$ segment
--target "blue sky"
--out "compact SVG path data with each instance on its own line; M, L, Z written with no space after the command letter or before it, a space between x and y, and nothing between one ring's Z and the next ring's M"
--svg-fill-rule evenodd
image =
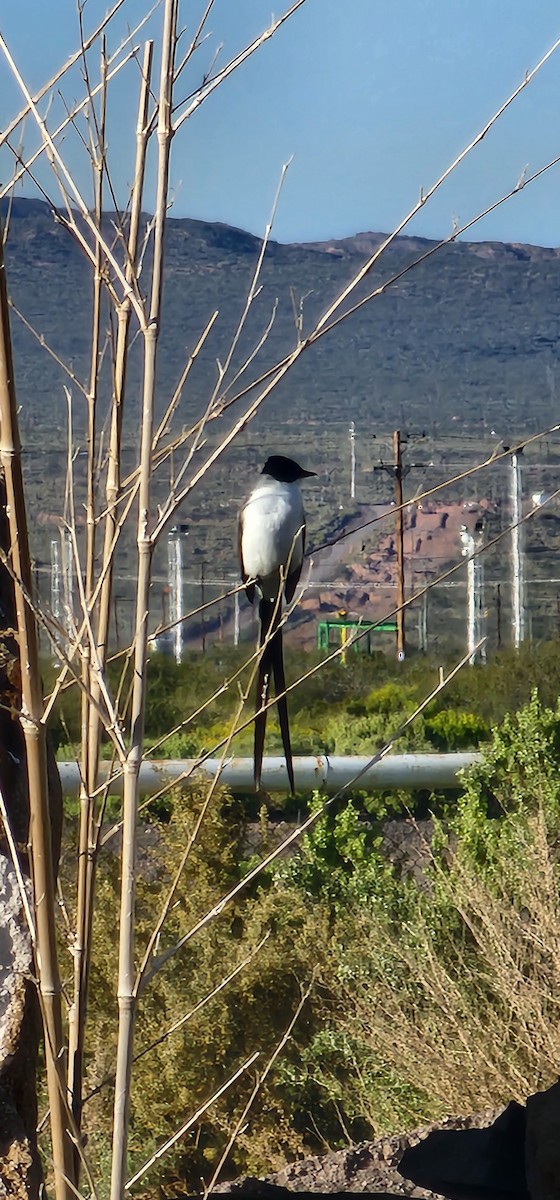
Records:
M560 11L548 0L371 0L307 0L303 8L184 125L173 146L174 215L224 221L259 234L264 230L283 162L293 155L273 233L281 241L298 241L347 236L363 230L391 230L469 140L560 34ZM516 183L524 168L534 171L560 153L560 48L497 126L407 231L432 238L449 233L454 219L466 221ZM26 78L37 89L78 44L74 0L22 0L3 7L0 29ZM479 225L468 237L560 245L560 168L555 168ZM221 44L220 64L268 24L272 7L261 0L216 0L208 25L211 36L199 52L184 88L194 88ZM109 155L119 204L124 204L133 164L137 70L130 65L115 84L109 111ZM22 106L3 61L0 65L1 126ZM67 136L64 147L84 193L90 184L79 139ZM109 37L110 47L144 9L143 0L128 0ZM199 0L182 0L182 23L189 33L202 6ZM62 85L67 103L83 94L83 84L76 70ZM106 9L105 0L87 0L85 26L90 30ZM56 191L45 167L38 175L54 196ZM9 168L7 157L0 159L1 176L6 181ZM49 119L53 124L61 103L55 96ZM148 29L155 35L161 16L156 13ZM25 141L36 144L29 123ZM90 58L93 74L98 68L96 53ZM275 16L283 10L275 0Z

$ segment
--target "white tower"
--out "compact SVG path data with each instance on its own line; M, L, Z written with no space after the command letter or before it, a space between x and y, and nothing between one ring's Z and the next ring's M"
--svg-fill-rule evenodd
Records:
M484 576L484 564L480 553L483 541L483 526L477 522L477 527L473 536L465 525L461 526L460 535L463 547L462 555L467 558L467 651L469 655L469 665L474 665L477 658L476 646L485 635ZM481 661L486 661L486 651L484 645L478 652Z
M72 540L69 531L60 526L57 536L51 539L51 611L56 622L71 636L74 625L74 606L73 599L74 577L74 564Z
M173 526L168 535L168 569L169 601L169 622L172 627L173 647L175 660L178 664L182 661L183 643L183 619L185 615L184 556L185 541L188 533L188 525L184 524Z

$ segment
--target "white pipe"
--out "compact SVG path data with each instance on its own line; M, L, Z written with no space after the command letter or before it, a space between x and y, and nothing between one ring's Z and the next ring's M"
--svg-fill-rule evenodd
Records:
M481 761L481 755L476 753L419 754L389 755L368 768L369 757L330 757L325 755L300 757L293 760L296 789L304 793L319 789L331 796L347 785L352 790L351 781L360 773L354 789L378 789L429 790L461 787L460 772ZM220 760L210 759L197 767L196 760L158 760L144 761L140 769L140 792L144 796L157 792L167 783L184 781L197 772L207 778L219 773L221 782L234 793L253 792L253 760L249 758L229 758L220 769ZM271 757L263 760L261 789L265 792L286 792L289 787L284 757ZM77 763L65 761L58 764L64 795L79 796L80 777ZM110 784L110 794L122 794L122 776ZM100 782L109 776L108 764L100 763Z

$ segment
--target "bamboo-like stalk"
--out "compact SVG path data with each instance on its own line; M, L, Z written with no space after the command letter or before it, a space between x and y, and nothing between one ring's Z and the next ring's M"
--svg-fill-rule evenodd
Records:
M306 0L297 0L278 18L273 17L270 25L250 43L246 46L212 77L196 90L194 97L180 115L176 118L173 129L173 133L198 109L213 92L249 58L277 33L281 26L285 23L305 4Z
M217 379L207 404L206 410L183 462L174 479L167 502L163 507L160 517L160 526L165 520L167 510L172 506L176 490L187 471L205 432L206 425L215 407L220 391L221 386L228 373L254 301L259 291L259 281L263 264L270 239L283 187L290 162L283 165L280 179L273 202L272 211L266 227L242 312L223 363L219 362ZM250 354L249 358L243 365L242 370L246 369L254 355ZM259 339L259 346L263 343Z
M40 676L36 620L27 599L32 593L32 578L25 504L4 260L2 241L0 236L0 460L5 472L7 501L11 541L11 562L16 582L15 595L22 682L22 726L25 739L30 811L30 844L36 927L36 965L42 1002L56 1195L57 1200L70 1200L74 1163L65 1110L65 1052L62 1021L61 989L57 958L55 920L56 904L47 775L46 732L43 720L43 702Z
M172 134L171 114L178 0L165 0L158 112L158 169L150 307L147 324L144 329L144 366L137 537L138 571L136 602L130 748L125 767L123 807L123 828L118 991L119 1019L113 1128L113 1149L111 1183L111 1200L122 1200L126 1179L129 1110L135 1010L134 934L136 836L139 768L142 760L146 685L145 667L148 630L149 600L153 544L150 534L151 483L156 363L163 283L164 235L168 200L170 155Z
M251 675L245 687L241 692L236 712L231 722L229 734L222 749L220 762L208 789L193 829L188 838L179 864L166 895L158 918L155 923L148 941L137 977L136 994L140 994L144 977L158 942L176 892L179 881L193 848L197 841L211 802L220 781L221 771L248 697L252 690L259 662L266 646L270 640L270 633L258 650ZM271 625L277 627L278 614L282 606L282 589L279 589Z
M270 937L270 931L267 931L259 942L236 967L227 974L188 1011L175 1021L152 1041L148 1043L135 1053L133 1061L135 1063L151 1053L176 1032L181 1029L207 1006L218 995L227 988L232 981L244 970L260 951ZM84 1097L84 1104L96 1096L110 1083L115 1079L114 1072L110 1072ZM0 795L0 814L1 812L1 793Z
M105 256L113 271L115 278L121 286L124 294L129 294L143 332L145 328L143 303L137 287L133 288L131 292L120 264L96 224L66 163L60 153L43 119L39 113L23 77L16 64L0 31L0 48L17 83L30 109L45 146L51 168L59 186L64 204L67 210L67 218L58 215L59 222L66 227L80 245L90 262L95 266L95 253L75 219L71 205L71 201L76 204L87 229L92 236L94 244L100 241ZM108 277L106 287L116 296L112 282Z
M117 331L114 376L114 385L107 469L104 544L102 561L104 573L99 598L99 614L97 630L97 642L100 666L104 667L107 655L115 541L118 530L118 518L117 507L120 496L121 481L120 468L123 410L125 397L129 331L131 315L130 295L126 295L117 313ZM145 44L137 126L135 179L133 190L125 272L126 279L131 284L136 267L148 140L148 112L153 54L153 42ZM92 765L88 784L93 790L97 772L97 751L99 722L96 727L91 725L89 758Z
M84 1039L90 964L89 943L90 919L93 901L91 872L93 803L87 785L88 775L89 726L96 709L91 697L92 671L90 643L86 636L82 645L82 711L81 734L82 776L77 872L76 929L73 951L74 981L73 999L69 1020L68 1069L68 1096L77 1128L81 1123ZM101 323L103 253L100 242L95 243L95 268L93 278L93 304L89 386L87 394L87 455L86 546L85 597L88 605L94 588L96 514L96 421L98 390L100 333ZM96 138L92 153L92 163L95 175L95 218L101 228L103 205L103 184L105 165L105 131L107 88L107 63L103 36L101 55L101 109L99 123L95 122ZM75 1183L79 1180L80 1155L76 1154ZM84 63L86 83L91 92L87 67Z
M84 1041L91 948L98 832L95 826L95 806L101 722L101 674L106 664L113 574L114 540L117 523L116 516L120 482L120 452L128 337L131 309L130 300L126 298L118 314L118 329L107 482L107 505L103 559L104 575L99 597L99 608L96 634L97 652L95 665L84 651L87 673L82 694L82 781L76 930L74 1002L70 1041L69 1089L77 1122L81 1113ZM127 253L127 274L132 278L137 251L146 151L147 112L153 44L147 43L144 56L137 136L137 163ZM95 524L93 477L95 458L95 413L90 409L90 419L88 511L93 529ZM90 607L94 599L94 539L88 548L88 570L86 574L86 604ZM90 399L95 402L97 356L92 355L92 372L90 382ZM97 221L101 221L101 190L99 186L96 208ZM99 328L94 316L94 346Z

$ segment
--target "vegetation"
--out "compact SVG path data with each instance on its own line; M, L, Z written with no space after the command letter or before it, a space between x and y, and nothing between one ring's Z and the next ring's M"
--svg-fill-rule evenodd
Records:
M416 801L421 870L405 855L393 866L383 840L388 804L381 796L364 796L319 819L296 855L283 860L240 895L201 936L194 936L150 986L138 1010L138 1054L132 1096L131 1164L145 1160L241 1060L258 1050L257 1073L262 1073L308 986L311 990L282 1057L262 1087L227 1162L226 1173L271 1170L288 1157L419 1124L447 1113L479 1112L548 1085L560 1070L556 1031L560 967L559 843L560 829L560 704L545 708L535 691L525 706L488 733L483 764L470 772L457 802ZM94 937L98 951L91 986L91 1031L88 1045L86 1123L90 1156L102 1169L111 1119L114 1060L115 921L118 903L117 862L109 841L100 863ZM252 862L245 808L223 793L216 797L183 873L159 951L184 936L204 913L241 880ZM174 794L164 822L152 818L142 837L138 891L139 936L147 937L157 917L164 883L172 877L205 798L196 790ZM148 1189L198 1188L200 1177L209 1179L254 1083L253 1075L241 1079L147 1178ZM365 696L366 707L396 714L397 688L390 683ZM62 881L67 906L72 904L72 850L68 845ZM213 997L209 1013L195 1011L201 999L232 974L230 982ZM463 737L465 709L440 708ZM260 836L265 846L275 831L261 815ZM499 664L482 673L488 693ZM441 813L429 823L420 818L427 808Z
M295 754L317 753L356 754L372 752L400 725L432 687L441 661L428 656L414 656L397 667L385 654L376 653L371 656L350 655L344 667L337 659L309 676L290 694L290 717ZM406 734L400 748L434 750L446 752L474 749L488 740L491 727L527 702L535 685L544 705L554 704L560 692L560 642L525 643L518 652L506 649L492 656L487 666L477 666L460 673ZM191 653L180 666L160 654L149 659L146 737L156 757L189 757L208 750L228 734L237 699L236 686L223 686L245 662L244 649L214 647L205 655ZM74 758L80 737L80 689L75 685L64 690L56 706L52 732L59 758ZM288 684L323 662L321 655L286 650ZM252 732L249 727L234 742L237 754L252 753ZM272 711L267 743L271 753L282 750ZM196 712L209 695L219 692L214 701L194 721L185 719L181 729L181 715ZM52 664L44 663L44 674L47 685L53 676ZM249 678L247 669L241 673L241 683Z
M213 0L196 16L177 0L165 0L152 17L120 3L89 33L79 5L76 52L34 100L1 38L7 76L24 106L0 135L8 204L7 270L16 335L13 372L8 295L1 292L0 449L5 478L23 696L8 702L25 735L26 759L11 755L22 793L29 792L32 904L18 875L40 996L55 1196L110 1194L116 1200L137 1187L197 1187L219 1169L268 1168L290 1155L432 1115L440 1109L523 1094L554 1066L550 1014L556 960L557 709L541 707L558 683L557 650L514 671L511 656L466 674L402 736L396 748L487 746L487 759L455 805L445 797L410 797L422 853L414 869L394 863L385 844L388 818L400 798L367 795L324 809L318 796L297 799L311 809L298 855L261 854L277 834L263 809L256 839L244 809L212 781L169 796L150 812L138 803L140 765L150 755L209 752L230 735L240 753L249 750L252 655L217 649L177 670L148 652L165 607L167 530L189 519L191 575L176 623L202 621L210 586L221 591L235 553L234 514L250 467L262 461L263 436L289 454L305 427L323 474L310 505L310 530L338 532L348 517L340 492L350 418L360 424L358 474L365 505L386 499L387 475L374 474L369 434L414 420L427 434L423 484L445 486L463 504L450 422L463 437L483 417L468 449L470 460L501 460L503 412L508 412L507 436L546 427L555 380L551 362L558 261L553 253L447 244L427 265L426 245L373 235L333 249L282 247L201 223L168 221L175 180L172 153L183 125L303 4L297 0L228 62L222 54L200 62ZM406 663L397 677L381 657L321 667L293 693L294 751L370 752L416 711L451 643L439 599L422 617L446 627L437 658ZM59 754L74 752L80 765L79 815L69 820L57 893L49 824L46 725L54 710ZM111 162L112 80L120 71L137 107L131 194L117 199ZM42 583L53 525L73 568L74 595L51 606L32 576L29 545ZM412 206L399 234L547 62L546 53L465 148ZM18 180L36 181L33 163L41 153L41 206L13 200ZM122 813L110 805L112 778L99 785L99 755L109 754L123 790ZM36 636L39 627L58 666L43 693ZM557 543L556 520L538 523L542 565ZM94 184L85 197L79 188L81 151ZM7 841L25 871L27 836ZM504 532L500 503L491 479L492 520ZM544 695L530 699L525 682L535 671ZM349 572L335 552L328 561L343 583ZM119 603L130 606L125 630L116 631ZM535 396L535 367L546 375L547 389ZM377 320L362 320L362 309L375 298ZM302 676L302 655L290 663L291 680ZM145 219L146 196L154 192L154 218ZM519 701L527 705L518 718L503 716ZM18 1057L35 1065L33 1045Z

